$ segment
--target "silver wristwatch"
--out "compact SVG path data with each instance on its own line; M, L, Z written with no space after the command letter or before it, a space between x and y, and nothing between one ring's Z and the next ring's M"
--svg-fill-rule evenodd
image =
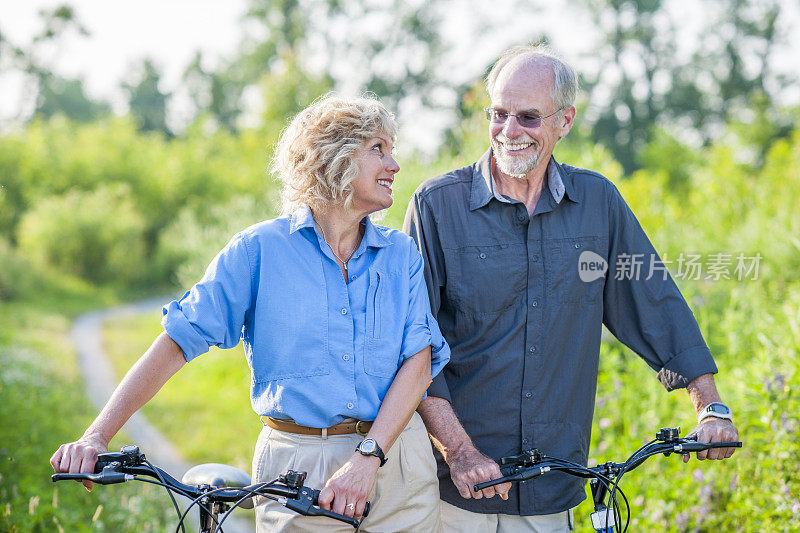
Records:
M730 408L721 402L711 402L698 413L698 424L709 417L713 417L723 419L732 420L732 413Z

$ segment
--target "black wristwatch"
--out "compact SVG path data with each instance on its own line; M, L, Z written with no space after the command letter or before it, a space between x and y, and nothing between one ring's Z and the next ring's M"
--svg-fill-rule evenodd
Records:
M380 466L383 466L387 460L382 450L375 440L371 438L366 438L354 449L365 456L374 456L380 459Z

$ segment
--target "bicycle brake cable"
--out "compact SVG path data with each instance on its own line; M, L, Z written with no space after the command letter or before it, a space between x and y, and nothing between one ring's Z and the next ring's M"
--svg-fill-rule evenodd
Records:
M252 489L244 487L241 487L234 489L243 492L247 492L248 494L236 501L236 502L220 519L214 533L222 533L221 527L230 514L245 501L249 498L252 498L256 496L261 496L280 503L279 497L268 494L263 494L259 492L262 488L278 481L277 477L276 479L267 483L260 483L257 487ZM231 488L224 488L229 490Z
M142 462L152 469L155 473L158 479L164 486L172 502L176 512L180 516L181 514L178 505L172 493L171 487L167 486L166 481L163 477L158 469L148 461L142 453L141 458ZM185 530L182 519L179 523L180 530L185 533ZM178 529L176 527L176 533L177 533Z

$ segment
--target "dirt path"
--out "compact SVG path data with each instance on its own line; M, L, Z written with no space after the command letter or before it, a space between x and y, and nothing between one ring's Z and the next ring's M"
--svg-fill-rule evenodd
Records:
M160 306L169 301L169 297L144 301L124 306L87 313L77 318L71 329L71 337L76 348L87 394L98 411L103 407L118 383L113 369L103 349L102 334L102 325L105 320L130 317L146 313L157 313ZM179 480L192 465L186 462L171 442L167 439L140 414L136 413L122 428L133 443L137 443L150 461L158 465ZM232 517L223 524L226 533L248 533L254 531L254 526L248 520L241 517ZM199 524L194 510L191 515L192 520L186 531L197 531ZM183 502L190 502L184 497Z

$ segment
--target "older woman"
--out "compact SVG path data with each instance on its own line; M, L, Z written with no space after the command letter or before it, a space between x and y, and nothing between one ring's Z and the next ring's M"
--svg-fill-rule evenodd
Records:
M374 508L363 523L361 531L431 531L438 528L438 489L434 461L425 429L415 409L432 378L449 359L449 351L430 312L421 257L412 240L402 233L372 224L369 214L392 206L392 185L399 168L392 155L396 127L392 117L378 101L368 98L344 98L328 95L297 115L280 139L272 167L283 183L284 216L255 225L236 235L210 264L203 279L180 299L164 307L163 332L128 373L104 409L78 441L61 446L50 461L56 471L89 471L114 434L184 363L207 351L209 346L234 347L242 337L252 374L251 404L264 423L253 461L253 481L269 481L288 468L309 472L308 485L324 486L319 505L341 514L360 517L368 497ZM260 502L255 512L260 531L334 530L343 524L328 519L301 517L269 500Z

